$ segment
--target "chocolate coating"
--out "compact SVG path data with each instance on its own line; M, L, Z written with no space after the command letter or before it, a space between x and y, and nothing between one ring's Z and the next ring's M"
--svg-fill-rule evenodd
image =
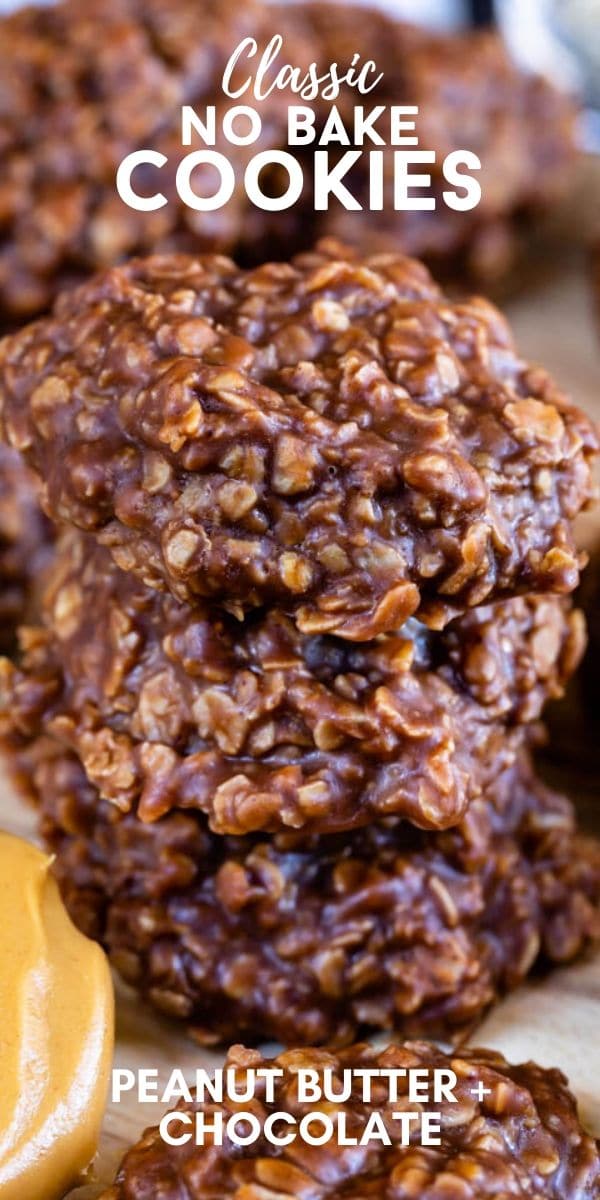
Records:
M479 1020L496 997L520 983L539 957L556 963L571 960L599 930L600 853L576 836L571 805L536 782L525 759L498 774L486 797L475 800L460 826L445 833L423 833L402 822L385 822L343 835L307 839L294 835L236 838L211 835L201 815L177 811L149 825L99 799L75 759L41 742L33 775L41 812L41 830L47 846L56 856L56 870L65 901L77 925L104 944L115 967L154 1007L184 1022L201 1042L230 1041L241 1035L293 1044L346 1043L362 1029L436 1033L452 1039Z
M454 825L491 775L512 759L522 738L516 725L537 719L547 696L558 695L580 659L585 639L582 618L564 598L523 598L473 610L437 634L411 620L400 633L357 645L326 635L301 635L291 620L274 609L254 614L243 622L200 601L194 608L150 588L114 564L107 550L75 532L61 541L43 599L44 628L28 631L22 672L5 663L3 705L9 721L28 737L46 729L79 756L90 780L106 799L151 821L177 806L206 813L215 832L235 834L257 830L327 832L398 815L428 829Z
M167 585L182 601L210 595L239 613L265 601L291 612L304 634L331 633L359 642L397 628L415 612L436 628L465 608L524 591L571 591L578 581L578 563L571 522L595 492L589 468L598 444L593 424L563 397L546 373L519 360L501 314L483 300L449 302L420 264L392 254L361 261L335 244L286 264L270 264L246 273L225 258L154 258L105 273L58 300L54 315L4 340L0 348L0 421L6 438L40 474L49 515L95 532L120 564L154 587Z
M410 1042L381 1050L361 1044L340 1052L291 1050L272 1060L236 1045L229 1052L225 1066L238 1068L239 1086L245 1086L248 1068L273 1067L283 1069L274 1105L267 1102L263 1084L253 1109L263 1123L271 1111L289 1112L297 1121L316 1108L299 1099L297 1071L301 1069L331 1070L338 1093L345 1069L420 1070L451 1069L457 1077L454 1103L446 1099L441 1106L441 1146L429 1149L416 1144L403 1148L392 1112L410 1108L406 1090L399 1090L399 1101L389 1102L387 1082L375 1083L372 1102L363 1101L359 1080L350 1099L331 1105L332 1115L345 1114L348 1130L360 1138L372 1113L379 1112L391 1134L392 1146L382 1146L373 1141L362 1147L343 1148L333 1140L316 1149L297 1139L284 1149L276 1148L264 1136L246 1149L211 1144L167 1147L156 1128L147 1130L142 1139L126 1154L114 1185L101 1200L146 1200L159 1194L162 1200L202 1200L216 1196L247 1200L266 1200L270 1196L320 1200L341 1196L362 1200L509 1200L595 1200L600 1186L600 1155L597 1143L583 1131L565 1078L558 1070L545 1070L532 1063L512 1067L499 1053L476 1049L451 1056L424 1042ZM180 1111L191 1116L209 1105L182 1103ZM480 1102L472 1094L481 1080L490 1093ZM235 1101L215 1106L227 1118L235 1112Z

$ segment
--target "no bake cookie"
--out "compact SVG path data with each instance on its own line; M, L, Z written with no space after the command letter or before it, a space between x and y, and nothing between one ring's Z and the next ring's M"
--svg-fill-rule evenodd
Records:
M228 57L245 36L268 40L270 28L264 6L252 2L175 0L106 0L92 7L86 0L64 0L50 6L29 6L0 18L0 143L3 167L0 195L0 323L23 320L47 308L57 291L96 268L157 245L229 251L245 237L249 207L240 184L228 206L218 211L200 214L178 203L174 175L182 152L180 126L182 104L218 105L221 116L227 102L220 85ZM160 190L170 199L167 206L149 213L129 209L117 193L115 181L118 164L127 154L142 147L165 154L169 161L159 173L150 164L137 170L134 182L143 196ZM278 103L263 106L264 128L257 151L282 142L283 114ZM247 149L217 144L242 168Z
M289 611L304 634L333 633L358 642L397 628L414 613L436 628L467 607L527 591L569 592L577 584L580 560L574 545L571 522L594 494L590 465L598 447L594 424L567 400L544 371L519 359L502 316L483 299L452 303L419 263L394 254L361 260L334 243L318 252L244 272L222 256L153 258L104 273L58 300L54 315L6 339L0 347L0 423L6 438L40 474L48 514L95 532L124 569L134 571L152 587L167 586L183 601L212 596L238 615L266 601Z
M45 729L78 755L91 782L120 809L136 811L143 820L155 820L173 807L203 811L218 834L293 829L322 833L396 815L429 829L453 825L502 764L510 762L522 738L517 726L538 719L545 698L559 695L580 659L585 642L583 619L565 597L520 598L471 611L435 634L412 620L398 633L359 645L329 636L300 634L291 620L276 610L255 613L244 622L201 601L193 608L152 589L114 564L107 550L75 531L62 539L43 595L43 626L23 631L24 657L21 670L2 664L4 721L27 738Z
M194 1144L193 1127L196 1112L223 1113L225 1120L241 1109L237 1102L181 1104L181 1114L192 1120L192 1130L174 1122L173 1132L193 1133L187 1144L171 1148L162 1141L157 1128L150 1129L125 1156L114 1185L101 1200L143 1200L160 1194L162 1200L199 1200L215 1196L246 1200L264 1200L271 1196L317 1200L343 1196L363 1200L499 1200L594 1200L600 1187L600 1155L597 1143L581 1128L575 1101L562 1074L530 1063L512 1067L499 1053L475 1049L451 1056L421 1041L379 1049L360 1044L341 1052L291 1050L271 1060L237 1045L230 1050L225 1066L236 1068L240 1086L244 1086L250 1068L275 1067L285 1072L278 1082L277 1107L299 1122L312 1108L298 1097L298 1071L315 1069L321 1079L328 1068L339 1094L345 1070L379 1070L387 1072L450 1070L456 1075L455 1101L445 1100L441 1107L441 1143L439 1147L403 1146L392 1112L410 1108L407 1088L400 1087L397 1103L389 1101L387 1079L375 1083L371 1102L363 1100L359 1079L349 1099L326 1105L333 1119L343 1114L351 1134L359 1140L373 1111L381 1114L393 1144L341 1147L333 1141L314 1148L297 1139L284 1149L272 1145L264 1135L252 1145L237 1150L227 1140L223 1146ZM264 1083L252 1108L262 1123L276 1107L266 1100ZM488 1090L482 1101L475 1096L479 1082ZM277 1133L290 1131L278 1124Z
M149 825L101 800L75 760L58 747L41 742L32 774L45 844L56 855L55 868L65 901L77 925L104 945L116 969L157 1009L186 1023L199 1040L211 1043L241 1036L305 1044L348 1042L360 1029L431 1032L452 1038L479 1021L494 999L521 982L539 958L548 962L569 962L599 930L600 862L597 847L576 836L572 806L536 781L525 757L502 771L456 829L438 834L421 832L403 822L385 822L342 835L306 839L297 835L222 837L211 834L202 815L177 811Z

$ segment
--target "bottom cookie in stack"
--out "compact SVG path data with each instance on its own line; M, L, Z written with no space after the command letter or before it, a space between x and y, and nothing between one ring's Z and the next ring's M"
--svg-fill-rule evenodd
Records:
M44 840L56 856L55 868L67 906L79 928L101 941L118 971L155 1007L184 1021L200 1041L273 1038L289 1045L349 1042L362 1029L459 1035L476 1022L497 996L519 984L537 961L564 962L573 958L598 931L600 856L597 846L578 837L570 804L537 782L526 754L500 773L492 789L475 801L459 826L443 833L423 832L402 821L391 821L343 834L300 839L298 835L223 837L211 833L203 814L175 811L150 824L101 800L75 760L56 746L49 754L41 742L34 774Z
M267 1100L265 1080L258 1084L251 1108L258 1121L258 1138L243 1148L205 1133L205 1144L195 1144L203 1113L211 1124L220 1116L225 1123L245 1106L225 1098L220 1102L182 1102L168 1128L171 1136L188 1139L173 1147L165 1143L158 1128L149 1129L124 1158L114 1185L101 1200L211 1200L215 1197L239 1200L337 1200L341 1197L380 1200L548 1200L595 1200L600 1190L600 1152L597 1142L583 1131L564 1076L558 1070L545 1070L531 1063L511 1067L500 1054L478 1049L450 1057L427 1043L415 1042L379 1050L362 1044L336 1054L313 1050L291 1050L271 1060L238 1046L231 1048L224 1066L235 1071L236 1082L245 1087L252 1069L279 1069L274 1102ZM450 1094L431 1106L439 1112L439 1146L419 1145L418 1133L404 1146L395 1112L421 1112L423 1105L410 1103L409 1072L417 1070L432 1089L435 1071L453 1074ZM318 1147L301 1140L302 1119L324 1107L335 1128L340 1118L359 1145L342 1145L336 1136ZM303 1101L299 1088L299 1072L312 1071L321 1087L329 1071L334 1092L345 1098L321 1105ZM264 1132L267 1119L278 1111L291 1119L273 1125L274 1134L292 1139L285 1146L276 1146ZM369 1099L363 1097L361 1071L380 1072ZM374 1114L390 1136L376 1142L372 1135ZM398 1100L390 1099L390 1076L398 1083ZM352 1078L352 1092L346 1099L343 1087ZM313 1136L323 1132L323 1124L315 1122Z

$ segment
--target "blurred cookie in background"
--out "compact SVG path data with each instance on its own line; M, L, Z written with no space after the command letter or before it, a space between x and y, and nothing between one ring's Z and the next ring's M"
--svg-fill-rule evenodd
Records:
M551 85L515 67L497 34L483 32L440 35L398 21L374 8L354 7L350 23L344 9L334 4L263 6L156 0L142 6L135 0L110 0L92 10L84 0L66 0L53 6L23 9L3 18L0 27L0 147L4 167L0 195L0 319L17 322L46 309L58 290L93 269L148 250L220 250L255 261L309 246L327 231L364 243L396 247L468 270L484 280L501 274L513 258L515 225L554 203L570 179L575 151L574 105ZM326 70L332 62L349 63L359 44L363 59L374 58L384 77L368 104L419 104L420 148L437 152L435 184L442 191L439 163L452 150L466 147L481 157L482 202L473 213L455 213L439 203L435 212L396 213L388 205L395 152L383 151L387 211L370 213L364 155L346 181L364 207L358 214L333 209L323 215L314 212L312 152L300 153L307 178L306 198L287 213L260 213L246 198L242 180L248 155L287 147L287 106L294 94L274 91L260 105L263 127L259 143L246 147L222 145L240 182L228 206L212 212L195 212L177 200L174 171L182 152L179 125L181 104L226 106L221 77L230 55L246 35L264 48L276 32L285 40L281 60L303 68L315 60ZM128 208L117 195L114 179L119 162L135 148L152 148L170 160L160 172L160 188L170 201L163 208L143 213ZM135 179L144 195L156 191L157 169L141 166ZM277 163L266 167L265 187L278 194ZM352 89L342 96L338 106L348 114L358 98ZM317 129L330 107L317 100ZM199 191L215 186L212 179L194 178Z

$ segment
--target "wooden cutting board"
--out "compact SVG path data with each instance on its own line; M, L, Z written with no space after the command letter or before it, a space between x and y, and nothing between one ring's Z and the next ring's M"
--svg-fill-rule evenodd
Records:
M573 967L554 972L542 981L522 988L495 1008L476 1035L476 1043L498 1049L514 1062L533 1058L543 1065L562 1067L579 1101L584 1124L600 1137L600 953ZM600 419L600 329L594 325L589 284L582 260L550 280L541 280L506 307L523 354L546 365L576 400ZM212 1068L221 1064L221 1055L199 1049L175 1028L146 1010L125 987L118 985L116 1067L155 1067L165 1077L174 1065L190 1071L199 1066ZM95 1174L97 1183L74 1193L78 1200L91 1200L112 1177L121 1153L145 1128L157 1120L161 1108L128 1100L108 1106ZM0 771L0 827L26 837L35 838L35 815L19 800ZM591 776L588 768L585 778L570 777L574 796L578 790L593 798L600 778ZM590 543L600 531L599 514L584 521L581 533L583 543ZM600 836L600 815L596 825Z

